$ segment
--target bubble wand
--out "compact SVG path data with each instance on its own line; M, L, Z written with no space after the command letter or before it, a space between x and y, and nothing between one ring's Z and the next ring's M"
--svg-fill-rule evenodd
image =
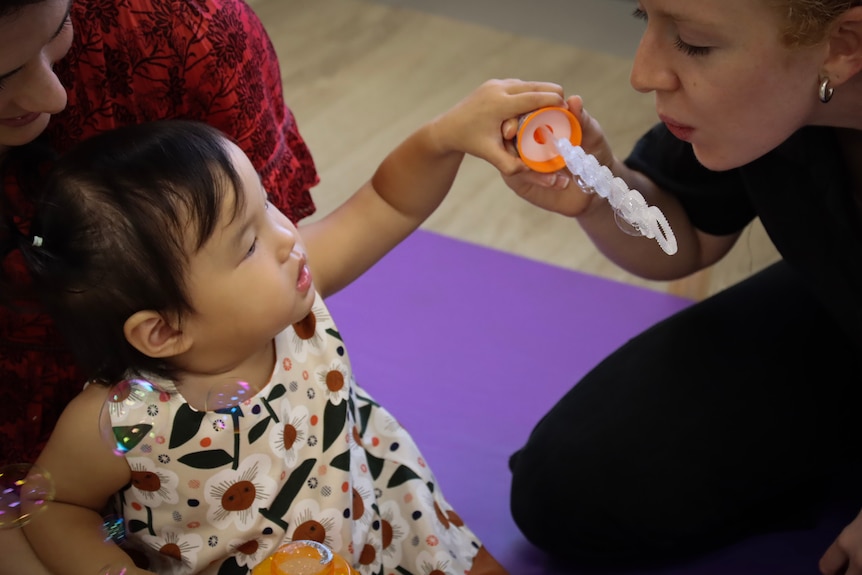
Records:
M537 110L521 118L516 139L517 149L523 161L533 170L546 173L568 168L581 188L587 193L595 193L608 200L613 209L618 226L627 233L655 239L666 254L673 255L677 250L676 238L666 218L658 207L648 205L640 192L628 188L624 180L615 176L606 166L600 165L595 157L585 152L581 146L581 127L575 117L565 108L549 107Z

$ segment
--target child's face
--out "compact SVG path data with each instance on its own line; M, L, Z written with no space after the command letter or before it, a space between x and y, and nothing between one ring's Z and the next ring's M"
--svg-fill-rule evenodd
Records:
M236 190L236 196L244 197L244 207L234 215L235 200L229 192L223 206L218 226L212 236L199 251L191 256L187 280L188 295L194 311L183 320L183 331L192 335L197 349L225 368L233 367L262 349L271 349L271 339L288 326L305 318L310 311L315 297L310 271L306 263L306 251L295 225L275 207L269 204L258 174L245 154L236 145L230 144L232 162L240 177L242 189Z

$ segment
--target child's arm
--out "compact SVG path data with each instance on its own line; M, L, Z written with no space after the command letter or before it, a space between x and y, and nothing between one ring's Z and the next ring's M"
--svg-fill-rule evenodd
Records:
M93 383L69 404L57 424L46 446L36 463L52 479L56 493L53 501L47 502L42 510L36 513L24 528L27 539L43 563L56 575L99 575L107 565L127 566L126 575L150 573L136 568L130 558L112 542L105 542L100 512L111 496L130 481L130 470L124 457L113 455L107 440L102 437L99 423L101 411L107 396L107 388Z
M52 575L34 553L22 531L18 529L12 528L8 529L0 529L0 575L19 575L23 574L32 575Z
M341 206L321 220L301 228L317 290L324 296L332 294L350 283L375 263L419 226L440 204L451 187L465 153L484 159L506 174L525 169L523 163L506 150L501 131L503 122L542 107L563 105L562 88L555 84L509 80L493 80L485 83L454 107L420 128L387 156L371 179Z

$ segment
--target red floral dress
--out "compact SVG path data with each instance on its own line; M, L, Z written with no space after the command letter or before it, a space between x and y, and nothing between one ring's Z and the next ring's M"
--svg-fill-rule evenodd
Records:
M260 173L274 203L295 222L315 211L309 191L319 180L312 158L283 99L281 77L275 51L261 23L250 7L240 0L74 0L71 16L75 31L73 45L68 55L55 68L68 93L68 108L52 119L47 133L51 146L61 153L80 140L115 127L156 119L180 117L202 120L228 133L247 153ZM49 320L31 301L18 301L12 308L0 306L0 464L32 461L37 456L64 407L80 390L84 379ZM32 209L29 200L20 194L12 176L3 181L5 204L15 211L20 228L26 233ZM2 259L4 275L27 282L19 252L13 251Z

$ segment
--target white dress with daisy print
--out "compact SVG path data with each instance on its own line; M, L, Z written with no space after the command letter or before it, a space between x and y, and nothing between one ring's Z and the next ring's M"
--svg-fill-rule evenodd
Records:
M168 381L155 380L156 391L133 379L128 397L119 398L110 411L115 436L125 438L124 452L132 472L132 483L117 496L126 523L126 545L145 552L151 569L160 574L244 575L282 544L301 539L318 540L346 558L362 575L462 575L470 569L480 543L443 498L435 478L409 434L355 382L347 353L322 299L318 296L310 315L276 337L276 366L268 386L230 410L195 411Z

